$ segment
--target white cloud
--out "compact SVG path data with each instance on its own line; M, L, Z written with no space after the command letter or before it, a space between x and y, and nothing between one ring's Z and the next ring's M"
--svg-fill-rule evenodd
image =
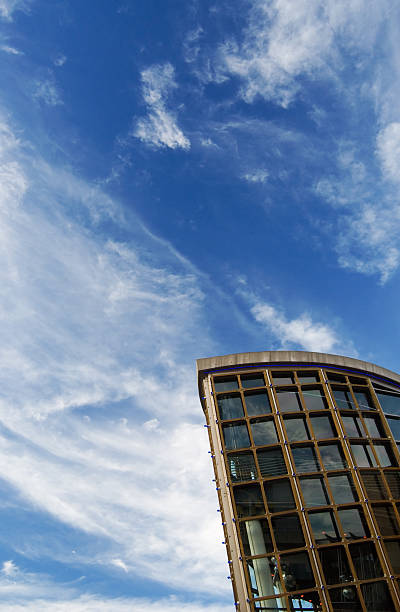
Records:
M264 183L267 181L269 174L267 170L263 169L257 169L250 171L242 175L242 179L246 180L247 182L254 183Z
M14 12L18 10L26 10L29 4L29 0L0 0L0 17L8 21L10 21Z
M330 352L333 350L337 350L341 342L336 333L329 325L313 321L308 313L304 313L296 318L291 320L287 320L284 314L280 312L273 306L264 302L258 302L251 309L252 314L256 320L267 328L267 330L281 342L283 348L288 348L294 346L298 346L305 350L320 352Z
M400 182L400 122L391 122L379 131L377 138L377 154L381 164L383 172L387 178L396 182Z
M45 79L43 80L37 80L34 84L34 90L33 95L34 99L38 100L49 106L57 106L63 104L59 91L55 83L52 79Z
M67 59L67 58L64 54L60 54L55 58L54 62L53 62L55 66L60 67L61 67L66 63Z
M8 45L1 45L0 48L0 50L11 55L23 55L23 52L22 52L15 48Z
M171 64L167 63L152 66L141 72L143 98L148 108L148 113L147 117L138 119L133 131L133 135L146 143L158 148L167 147L172 149L181 148L187 150L190 148L190 141L184 134L177 124L176 117L174 113L167 108L167 101L168 97L173 90L177 88L174 69Z

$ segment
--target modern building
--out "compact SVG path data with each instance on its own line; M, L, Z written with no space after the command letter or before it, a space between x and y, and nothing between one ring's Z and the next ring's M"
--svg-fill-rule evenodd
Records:
M197 363L200 396L206 419L230 570L236 608L241 611L395 612L400 610L400 434L400 375L367 362L341 356L297 351L272 351L199 359Z

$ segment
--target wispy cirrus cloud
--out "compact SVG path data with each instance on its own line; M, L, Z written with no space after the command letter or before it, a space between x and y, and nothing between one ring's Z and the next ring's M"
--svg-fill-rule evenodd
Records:
M0 17L7 21L11 20L14 12L18 10L27 10L32 0L0 0Z
M169 62L164 64L156 64L142 71L141 75L143 99L147 106L148 110L148 116L137 120L133 129L132 135L149 145L159 148L167 147L173 149L181 148L187 151L190 147L190 142L178 125L175 113L168 108L168 98L172 91L177 88L177 84L175 80L175 71L173 67Z

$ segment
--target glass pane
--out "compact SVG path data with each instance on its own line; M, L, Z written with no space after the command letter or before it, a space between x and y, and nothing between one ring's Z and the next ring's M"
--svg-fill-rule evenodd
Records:
M365 433L361 424L359 417L354 416L342 416L342 419L345 430L346 435L349 437L365 437Z
M334 542L340 540L340 538L334 517L332 511L320 511L322 512L310 513L308 516L312 531L316 544L322 544Z
M238 389L238 384L236 376L232 376L228 377L214 377L214 386L216 392L229 391L233 390Z
M255 597L261 597L275 594L272 576L271 575L272 572L269 558L261 558L257 559L247 560L247 565L251 586L252 595Z
M256 519L258 520L244 521L240 523L240 530L245 556L251 556L262 555L272 551L273 547L270 534L268 523L266 519Z
M341 448L338 444L329 444L327 445L321 445L319 448L322 459L326 470L332 470L336 469L347 468L348 466Z
M396 574L400 574L400 543L399 539L394 541L386 541L384 542L390 562L392 566L393 572Z
M289 372L272 372L273 381L275 385L281 385L292 384L294 383L294 379L293 375Z
M246 388L259 387L265 386L264 376L260 373L261 374L242 375L240 376L242 387Z
M400 440L400 419L396 419L387 417L387 421L391 430L393 438L396 440Z
M278 438L275 426L273 419L264 419L251 422L251 427L253 436L254 444L257 445L264 445L273 444L278 442Z
M226 449L232 449L250 447L250 441L246 425L244 424L224 424L223 427L223 432L225 443Z
M360 509L351 508L353 509L339 509L339 517L341 522L345 537L350 540L353 539L359 539L369 537L369 531L365 521L364 515Z
M369 391L365 390L359 390L353 389L353 392L355 397L358 404L358 407L363 410L375 410L375 406L374 405L370 394Z
M240 395L222 395L217 398L219 410L220 417L222 420L240 418L244 416L244 412Z
M383 467L398 466L391 448L389 444L376 442L373 445L379 460L381 466Z
M362 612L362 609L357 592L355 587L346 585L340 588L331 589L329 593L334 612Z
M376 519L380 533L384 536L389 535L396 535L400 533L399 526L395 514L393 507L388 505L374 505L373 508L374 515Z
M371 416L364 416L364 422L366 426L368 433L371 438L383 438L387 437L383 429L382 425L380 421L377 417Z
M229 468L231 476L233 482L237 482L247 480L253 480L257 479L257 472L253 455L252 453L243 453L239 454L229 454L227 457L227 461Z
M375 546L372 542L364 542L366 543L351 544L349 548L351 556L356 572L358 579L361 580L383 576L383 572L379 560Z
M385 471L385 476L388 483L391 491L392 497L396 499L400 499L400 472L396 471Z
M350 475L346 474L340 474L338 475L331 475L328 477L329 485L330 485L334 500L336 504L343 504L350 503L354 501L358 500L358 497L355 486Z
M284 585L288 591L300 590L301 589L312 588L315 584L314 578L309 559L308 554L304 552L280 555L281 567L284 579Z
M365 385L367 384L367 380L366 379L353 376L349 376L349 381L353 384L358 384Z
M318 382L320 381L318 372L314 371L301 371L303 372L297 371L297 376L300 382L303 383L314 382Z
M336 430L333 424L332 419L328 416L311 416L310 419L312 428L317 439L331 438L337 436Z
M326 489L322 478L300 478L300 485L301 491L303 495L305 506L308 507L325 505L329 505L330 503Z
M257 452L257 456L261 474L263 477L270 476L276 476L287 473L286 465L283 456L281 448L275 448L259 451Z
M280 598L270 598L259 601L255 601L253 605L254 605L254 610L258 612L289 612L284 599ZM278 590L274 584L275 587L274 592L276 593Z
M320 548L318 551L326 581L328 585L333 584L338 584L344 582L352 581L353 577L350 570L344 548L340 546L341 547Z
M371 471L361 471L360 473L363 484L366 491L367 498L371 500L383 500L388 498L388 494L384 485L383 480L380 473Z
M245 485L234 488L234 495L238 517L243 517L256 515L265 513L265 510L260 487L259 485Z
M290 483L287 479L283 479L279 480L265 481L264 486L268 507L271 513L284 511L292 509L296 507Z
M311 438L305 419L302 417L297 417L295 418L285 418L284 422L287 434L288 441L295 441L306 440Z
M344 375L336 373L330 372L326 372L326 375L329 381L336 382L341 382L345 383L346 381L346 379Z
M365 444L358 444L352 443L351 448L355 464L359 467L374 467L377 465L375 459L369 446Z
M367 612L396 612L386 581L381 581L379 582L362 584L361 589L366 606Z
M274 534L277 548L281 550L301 547L305 545L303 534L301 527L300 521L297 515L285 515L281 517L276 516L271 519L272 527Z
M302 388L302 391L306 406L308 410L316 410L327 409L328 405L322 390L318 388Z
M344 409L355 409L355 404L354 406L353 400L349 391L344 388L334 388L333 386L332 391L335 401L337 408L341 410Z
M400 393L386 393L379 391L375 391L381 406L384 412L388 412L388 413L400 416Z
M293 412L302 410L299 395L297 391L288 391L284 390L280 391L278 389L277 395L280 411Z
M322 604L319 596L317 592L306 592L308 593L297 594L289 597L289 606L290 612L321 612L322 608Z
M252 416L271 413L271 408L267 392L260 392L256 393L245 393L245 399L246 407L248 415Z
M296 470L298 472L310 472L319 471L320 469L319 463L316 455L314 447L309 446L305 447L292 447L292 453L295 464Z

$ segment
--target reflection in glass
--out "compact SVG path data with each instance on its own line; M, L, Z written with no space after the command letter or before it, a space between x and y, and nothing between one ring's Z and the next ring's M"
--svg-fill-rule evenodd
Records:
M331 510L325 510L320 512L310 512L308 516L312 531L316 544L321 544L334 542L340 540L340 538L333 513Z
M242 387L245 388L260 387L265 386L264 376L260 373L258 374L242 375L240 376Z
M393 418L387 417L387 421L389 425L392 435L395 440L400 440L400 418L394 419L396 418Z
M272 551L273 547L270 534L268 523L266 519L257 519L253 520L240 522L240 530L245 556L251 556L262 555Z
M400 416L400 393L390 393L388 392L376 391L377 396L380 404L384 412Z
M383 442L381 443L376 441L373 445L379 461L381 466L383 467L398 466L391 448L389 444Z
M373 500L380 500L387 499L388 495L381 476L379 472L369 471L361 471L360 473L368 499Z
M342 419L345 430L346 435L349 437L365 437L365 433L362 427L361 422L359 417L353 416L342 416Z
M256 446L260 445L264 445L273 444L278 442L278 438L275 426L273 419L259 419L259 420L251 422L251 428L253 436L254 443Z
M400 499L400 472L398 471L385 471L385 476L390 488L392 496L395 499Z
M227 424L223 425L223 433L224 437L225 445L227 449L232 449L250 447L250 441L246 425L244 424L236 424Z
M364 422L366 426L368 433L371 438L382 438L387 437L383 429L381 422L377 417L371 416L364 416Z
M359 599L355 586L350 586L346 584L339 588L330 589L329 593L333 609L336 612L362 612L362 608Z
M221 420L240 418L244 416L244 413L241 398L239 394L233 395L221 395L217 398L220 416Z
M296 470L298 472L310 472L319 471L320 468L318 460L313 446L307 446L305 447L292 447L292 453L295 464Z
M341 546L336 546L338 547L319 548L318 551L326 581L328 585L342 583L352 581L353 577L350 570L344 548Z
M271 408L267 392L246 392L245 395L245 400L247 412L249 416L265 414L271 413Z
M370 394L369 391L365 390L357 390L353 388L353 392L358 404L359 408L363 410L375 410L375 406L374 405Z
M369 531L363 514L360 509L353 508L351 509L339 509L339 516L343 529L344 535L348 540L369 537Z
M329 483L333 496L334 500L336 504L344 504L353 502L358 500L358 496L352 478L349 474L340 474L338 475L330 475L328 478Z
M337 436L336 430L333 424L332 419L328 416L310 416L311 423L316 439L332 438Z
M311 477L313 478L300 478L300 484L306 508L307 507L326 505L330 503L323 479L321 478Z
M349 391L345 388L338 388L332 387L332 391L335 401L337 408L341 410L344 409L356 409L351 395Z
M297 391L277 390L277 395L280 411L293 412L302 410L302 408L298 392Z
M265 558L247 560L247 567L251 585L251 589L253 597L261 597L275 594L269 558Z
M287 473L287 470L281 448L277 448L269 449L257 451L257 456L260 470L262 477L272 476L276 476Z
M311 437L304 417L296 417L294 418L285 418L284 422L287 434L288 441L299 441L304 440L311 439Z
M320 598L317 592L310 592L299 595L294 595L289 597L290 612L321 612L322 606Z
M344 375L336 373L330 372L326 372L327 379L332 382L340 382L345 383L346 381L346 379Z
M299 378L300 383L306 383L319 382L320 381L318 372L316 371L298 371L297 374L298 380Z
M234 488L234 497L236 504L237 513L239 518L241 517L252 516L265 513L264 505L260 487L257 483L253 485L247 485L239 486Z
M363 444L352 443L351 448L355 464L359 467L375 467L377 464L369 445Z
M283 516L277 516L272 518L271 521L277 547L277 548L281 550L301 547L305 545L303 534L301 527L300 521L297 515L285 515Z
M393 541L385 541L385 545L393 571L396 574L400 574L400 540L395 540Z
M293 384L294 382L294 378L291 372L272 372L273 381L275 385L280 385Z
M370 578L381 577L383 573L379 560L375 546L372 542L366 542L364 543L359 543L350 545L349 548L352 560L359 580L370 579Z
M246 480L253 480L257 479L257 472L253 455L250 451L246 453L236 454L228 454L227 461L231 476L233 482L238 482Z
M393 507L390 505L374 505L373 510L381 535L385 536L388 535L396 535L400 533L398 524Z
M238 384L236 376L232 376L228 377L214 377L214 386L216 392L229 391L233 390L238 389Z
M315 586L315 582L309 559L308 554L304 552L299 553L285 554L280 556L280 561L286 589L289 591L311 588Z
M302 387L302 391L306 406L310 410L318 410L327 409L328 405L324 395L322 389L318 388L312 388Z
M396 612L387 584L384 580L379 582L361 584L361 589L366 606L367 612Z
M332 444L323 445L319 446L320 454L326 470L332 470L336 469L347 468L348 466L340 445L336 443Z
M268 506L270 513L286 511L296 507L290 483L288 479L281 479L277 480L265 481L264 486Z

